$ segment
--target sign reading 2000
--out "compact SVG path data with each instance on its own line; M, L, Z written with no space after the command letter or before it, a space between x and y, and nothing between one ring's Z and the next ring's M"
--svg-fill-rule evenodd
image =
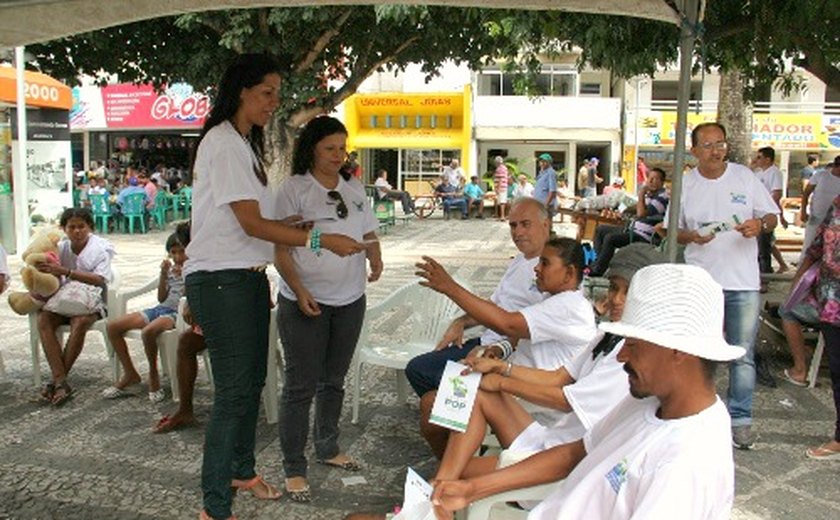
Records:
M41 85L36 83L24 82L25 96L27 99L57 102L59 98L59 92L57 88L53 86Z

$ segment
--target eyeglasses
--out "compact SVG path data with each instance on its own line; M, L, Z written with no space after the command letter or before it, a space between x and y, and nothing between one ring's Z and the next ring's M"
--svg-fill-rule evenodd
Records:
M336 213L339 219L343 219L347 218L348 214L348 210L346 205L340 193L335 190L330 190L327 194L330 199L336 203Z
M726 150L728 147L728 143L724 141L715 142L714 143L708 142L700 144L699 147L700 148L707 151L713 150Z

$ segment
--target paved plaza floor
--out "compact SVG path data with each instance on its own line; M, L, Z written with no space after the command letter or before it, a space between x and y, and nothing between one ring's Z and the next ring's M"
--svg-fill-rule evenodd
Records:
M62 408L55 409L37 404L29 352L27 319L13 314L5 303L0 304L0 347L5 375L0 380L0 519L195 519L201 502L199 481L203 436L203 426L163 435L151 434L151 427L163 414L175 410L171 399L154 406L144 396L111 401L100 398L100 392L111 383L103 342L97 333L89 333L85 348L69 379L77 395ZM840 505L833 497L840 472L840 462L815 462L804 457L805 448L826 440L833 428L833 413L827 369L822 369L816 389L798 388L780 381L776 388L758 387L755 395L754 428L761 436L754 452L736 452L736 498L733 519L782 519L840 518ZM342 422L341 444L346 452L363 461L362 483L349 484L341 479L350 474L313 464L309 474L315 500L309 505L294 504L284 497L278 502L260 502L242 493L233 508L240 519L339 519L351 511L385 511L400 503L405 469L410 465L427 477L435 470L435 461L417 431L417 398L398 404L392 371L370 367L364 370L360 424L350 424L350 377ZM506 224L494 221L446 221L434 218L397 226L381 237L386 268L382 280L369 286L369 304L374 304L404 284L415 280L413 265L423 253L433 256L482 295L489 295L516 251L510 241ZM164 250L165 232L154 232L144 235L109 235L119 253L115 261L123 275L123 288L137 287L156 275ZM262 410L257 434L258 470L274 483L282 482L277 426L266 424ZM759 346L775 372L789 363L783 340L769 333ZM206 380L200 372L195 401L198 419L207 422L213 395ZM140 344L129 344L141 374L147 368ZM719 371L719 391L726 392L726 370ZM10 258L13 272L21 266L17 259ZM138 307L151 303L151 297L137 302ZM574 233L569 227L560 226L560 233ZM13 290L20 287L19 279L14 279ZM49 373L42 356L42 372Z

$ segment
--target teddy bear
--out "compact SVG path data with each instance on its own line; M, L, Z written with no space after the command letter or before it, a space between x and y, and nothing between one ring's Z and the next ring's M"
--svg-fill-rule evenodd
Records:
M60 286L60 278L55 275L39 271L36 266L40 263L47 262L59 265L58 244L63 235L57 230L51 229L36 235L21 257L25 265L21 270L21 279L28 292L19 291L11 292L8 297L9 304L13 311L21 315L25 315L40 309L49 297L56 293Z

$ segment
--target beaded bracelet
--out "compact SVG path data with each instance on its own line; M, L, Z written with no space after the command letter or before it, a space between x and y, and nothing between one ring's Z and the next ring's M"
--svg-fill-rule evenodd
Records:
M504 360L508 359L513 352L513 348L510 342L506 340L500 340L497 344L502 351L502 359Z
M316 256L320 256L321 252L321 231L317 229L313 229L310 234L309 247L315 254Z

